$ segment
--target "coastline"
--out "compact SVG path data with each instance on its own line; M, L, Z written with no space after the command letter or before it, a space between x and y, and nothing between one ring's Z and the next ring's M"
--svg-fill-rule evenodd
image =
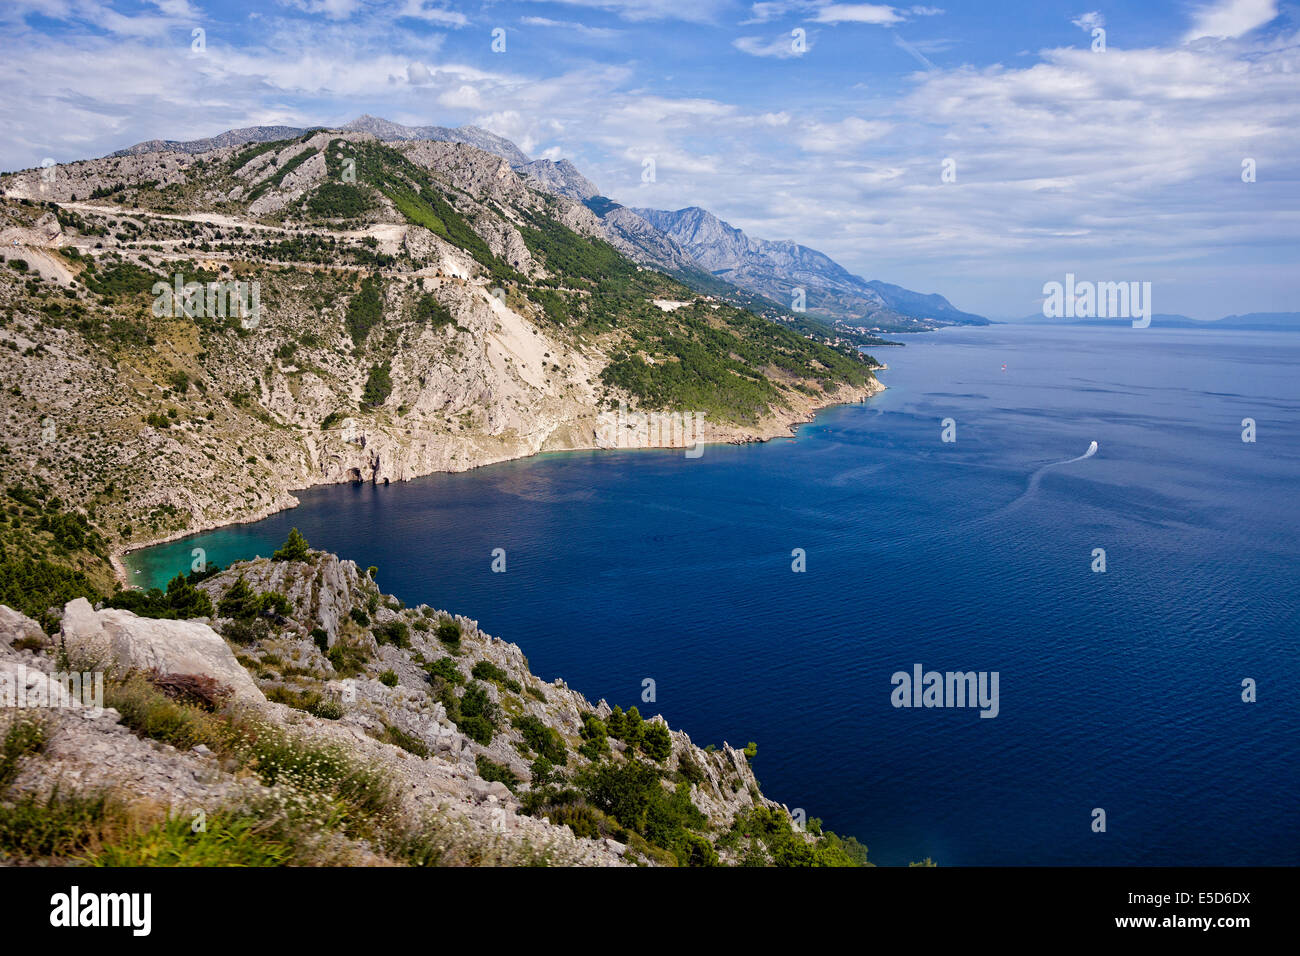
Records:
M885 370L887 366L872 369L873 379L863 388L841 387L835 394L835 401L789 410L793 414L783 416L771 415L753 430L736 427L720 429L721 433L698 443L702 445L741 445L767 442L774 439L794 437L798 426L813 422L818 413L832 408L864 402L886 390L887 386L874 377L874 373ZM110 550L109 559L116 579L124 589L132 587L124 557L131 553L226 527L254 523L298 506L300 502L294 493L318 486L349 483L350 478L316 474L314 480L292 490L283 490L272 504L238 520L204 521L180 531ZM397 479L406 481L434 474L476 470L487 466L531 458L544 453L668 448L681 447L676 445L642 446L603 445L594 441L564 445L557 447L539 447L529 451L476 461L461 469L434 468ZM847 390L852 397L844 395Z

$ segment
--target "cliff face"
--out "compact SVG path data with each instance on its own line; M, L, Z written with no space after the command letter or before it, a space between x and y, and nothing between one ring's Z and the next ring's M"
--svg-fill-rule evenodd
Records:
M47 638L35 623L0 606L0 693L23 682L26 709L6 709L6 728L43 700L63 703L40 712L44 743L22 762L12 787L0 780L0 805L28 794L47 796L56 784L128 804L146 801L165 817L241 813L279 801L304 798L262 765L247 762L237 743L184 746L179 716L156 722L150 716L166 706L183 713L177 690L211 677L216 714L190 707L194 720L230 720L242 734L279 735L312 753L328 747L386 780L404 820L424 820L449 843L447 862L545 862L587 865L694 862L708 842L721 863L738 862L742 848L726 838L738 816L760 810L790 824L786 809L762 797L746 756L728 745L701 750L681 731L668 731L653 744L663 719L652 716L633 734L604 700L594 704L559 680L546 684L532 674L521 648L481 632L474 621L428 607L404 608L347 560L311 551L303 560L260 560L235 565L197 583L218 608L217 618L186 621L144 619L124 610L94 610L81 598L66 606L59 634ZM660 831L616 818L633 814L599 788L600 768L607 774L650 772L649 802L675 800L685 824L672 847ZM320 862L406 862L404 842L382 828L365 840L344 827ZM58 673L68 669L107 675L106 709L69 705ZM254 595L280 594L275 610L243 615L227 597L243 585Z

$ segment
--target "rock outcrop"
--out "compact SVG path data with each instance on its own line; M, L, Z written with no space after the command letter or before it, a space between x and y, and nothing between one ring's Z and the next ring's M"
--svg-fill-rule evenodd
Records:
M75 667L106 667L110 665L129 670L155 671L165 675L205 675L231 689L236 699L248 704L263 705L267 700L220 635L209 626L198 621L159 620L139 617L129 611L109 609L95 611L85 598L78 598L65 606L60 634L64 650Z

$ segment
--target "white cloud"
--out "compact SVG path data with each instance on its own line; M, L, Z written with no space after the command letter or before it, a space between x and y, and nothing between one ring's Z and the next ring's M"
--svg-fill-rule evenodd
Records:
M1191 27L1184 36L1185 42L1205 37L1239 37L1274 19L1278 14L1277 0L1220 0L1197 10Z
M362 6L361 0L278 0L281 4L295 8L303 12L314 15L320 15L331 20L347 20Z
M731 5L731 0L532 0L538 2L604 10L630 21L678 20L701 23L716 22Z
M798 148L812 152L845 154L885 135L890 129L890 124L878 121L870 121L855 117L849 117L838 122L823 122L811 121L801 124L797 139Z
M873 4L841 4L833 3L819 9L814 19L818 22L835 24L840 23L856 23L880 25L890 25L904 21L904 17L892 6Z
M482 99L477 89L470 85L464 84L453 90L449 90L441 94L438 98L439 104L450 108L471 109L481 109L483 105Z
M524 16L519 19L523 25L565 30L586 37L601 39L613 38L621 35L622 31L613 28L593 27L579 22L555 20L550 18L534 16Z
M1105 26L1105 17L1099 12L1093 11L1091 12L1083 13L1072 19L1071 22L1082 30L1089 33L1096 28L1100 28Z
M769 40L759 37L748 36L735 39L732 43L733 47L747 54L758 57L793 58L803 54L795 49L793 37L786 35L781 35ZM812 49L812 42L806 42L804 53Z
M442 26L458 28L468 25L469 21L465 15L459 12L447 9L441 5L428 3L423 0L405 0L404 5L395 12L394 16L418 19Z

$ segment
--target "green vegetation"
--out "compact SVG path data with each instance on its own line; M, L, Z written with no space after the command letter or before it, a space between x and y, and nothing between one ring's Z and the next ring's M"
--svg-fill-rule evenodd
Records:
M17 776L25 759L44 750L48 735L47 726L43 720L24 711L14 711L0 741L0 792L4 791Z
M383 309L383 298L381 282L378 276L368 276L362 282L359 291L350 299L346 310L344 322L346 330L356 345L360 346L365 340L371 329L381 321Z
M372 366L363 389L361 400L361 409L374 408L381 406L392 392L393 386L390 374L390 362L383 362Z
M273 552L272 561L307 561L309 556L309 547L305 538L295 526L290 532L284 545Z
M113 588L113 573L107 559L107 546L102 534L83 513L69 510L38 480L35 487L13 484L0 497L0 602L32 618L49 631L57 628L57 618L51 613L79 596L94 603Z
M422 324L427 324L436 329L446 325L453 325L455 321L449 309L440 302L432 292L424 292L415 303L414 320Z
M375 206L372 190L357 185L329 180L314 190L307 202L306 209L309 216L317 220L358 219Z
M207 594L194 587L196 574L192 572L189 577L179 574L170 580L165 593L156 587L147 591L133 590L119 590L106 600L105 606L127 610L141 617L173 619L187 619L214 616L214 608ZM202 574L199 579L210 575Z
M476 756L476 769L479 776L486 781L500 781L512 791L516 790L522 781L511 769L480 754Z
M326 158L333 179L342 169L341 161L335 156L336 149L342 149L355 160L358 183L372 186L385 195L409 222L425 228L469 253L495 278L501 281L517 278L517 273L493 254L485 242L447 199L448 188L436 182L428 172L410 161L399 151L381 144L335 140L331 144Z
M382 645L389 644L405 648L410 648L409 627L405 622L397 620L373 625L372 632L377 642Z
M437 677L449 683L457 685L466 683L466 678L457 665L454 658L449 656L445 656L425 667L431 677Z
M718 845L738 852L745 866L817 867L868 866L867 848L851 837L843 838L829 832L822 833L818 825L819 838L811 841L795 832L786 814L766 807L754 807L738 814L729 832L718 839Z
M256 618L279 615L286 616L292 613L292 607L284 596L275 592L261 593L254 593L241 576L225 593L217 604L218 615L240 621L250 621Z
M563 766L567 764L568 753L564 738L553 728L546 725L533 715L526 714L512 719L513 726L520 731L526 744L541 757L554 765Z
M462 732L477 742L486 746L490 743L502 720L499 708L491 699L483 685L470 681L456 705L447 707L449 717ZM441 698L445 706L448 699ZM452 694L450 700L457 700Z
M515 693L522 693L522 687L520 683L512 678L502 669L490 661L482 660L473 665L471 672L472 676L481 680L487 680Z
M291 140L277 140L256 144L238 153L229 160L227 168L230 173L234 173L246 165L253 159L272 150L283 148L290 144Z

